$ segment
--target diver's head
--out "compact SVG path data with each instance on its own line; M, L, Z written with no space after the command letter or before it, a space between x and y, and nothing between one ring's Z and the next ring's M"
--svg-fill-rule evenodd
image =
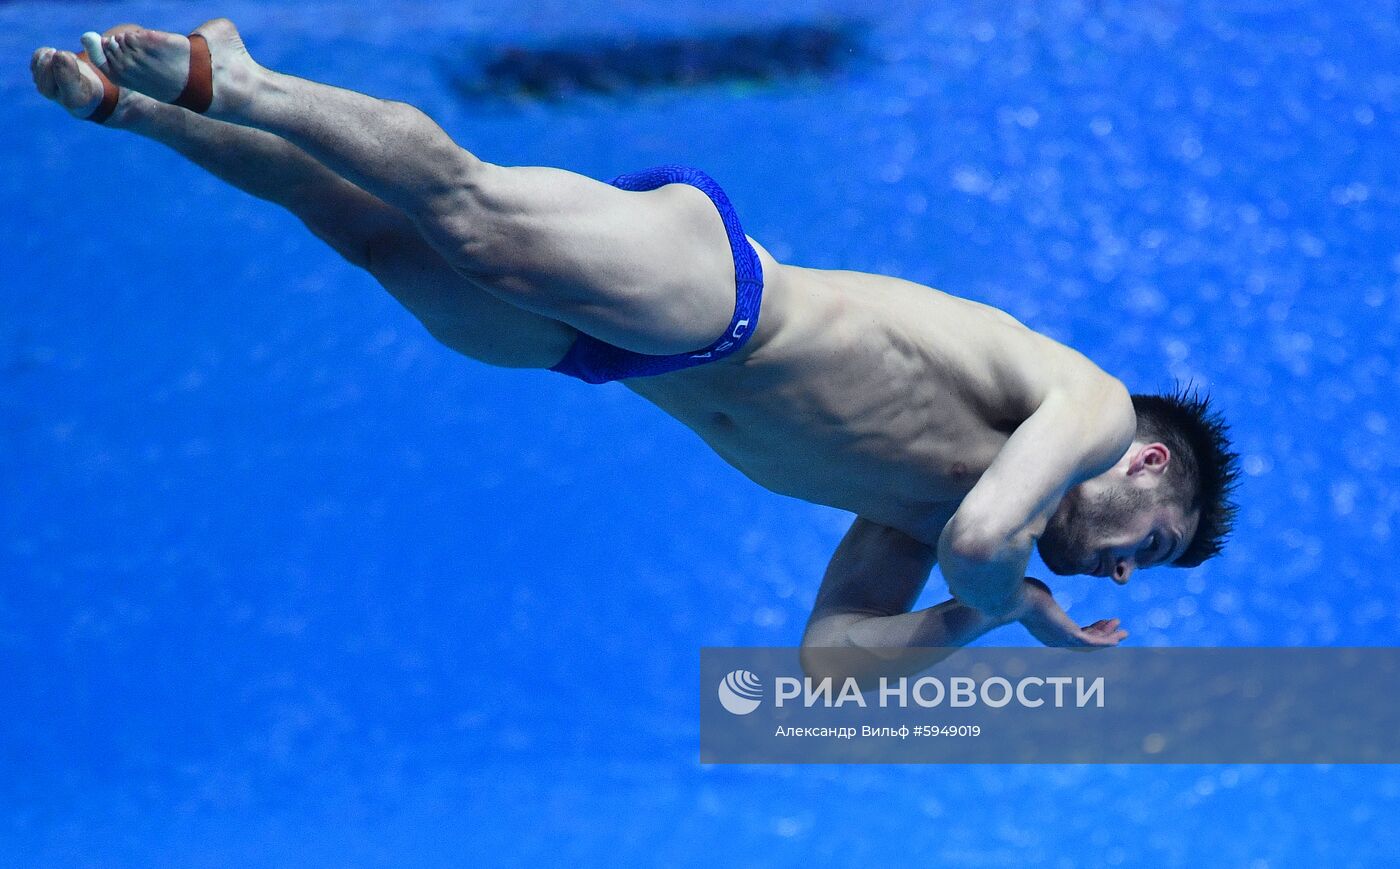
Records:
M1082 574L1111 577L1122 585L1136 569L1166 564L1190 568L1219 553L1233 526L1237 508L1231 499L1239 475L1238 457L1230 448L1227 429L1221 418L1210 410L1209 398L1194 391L1180 390L1170 395L1132 395L1138 425L1134 443L1113 468L1070 489L1053 514L1037 544L1042 558L1051 570L1059 575Z

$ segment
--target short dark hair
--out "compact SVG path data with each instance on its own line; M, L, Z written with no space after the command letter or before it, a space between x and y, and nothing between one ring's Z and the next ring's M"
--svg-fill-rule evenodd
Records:
M1164 443L1172 454L1167 474L1173 488L1184 497L1186 510L1200 510L1197 530L1184 552L1172 563L1176 567L1194 567L1220 553L1235 524L1239 506L1231 499L1237 487L1240 473L1239 455L1231 450L1228 428L1221 415L1210 408L1210 396L1193 387L1178 384L1171 393L1162 395L1136 394L1131 396L1137 419L1137 440Z

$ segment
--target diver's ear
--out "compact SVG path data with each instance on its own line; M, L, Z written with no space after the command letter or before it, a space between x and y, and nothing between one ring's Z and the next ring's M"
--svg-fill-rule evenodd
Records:
M1169 448L1160 442L1143 445L1133 457L1126 472L1130 476L1145 472L1157 475L1163 474L1170 462L1171 456Z

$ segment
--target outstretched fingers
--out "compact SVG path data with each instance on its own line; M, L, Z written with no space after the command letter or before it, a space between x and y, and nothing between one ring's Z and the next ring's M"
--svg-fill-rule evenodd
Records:
M1084 627L1085 631L1094 630L1114 630L1120 623L1120 619L1116 618L1110 618L1108 619L1102 619Z
M1116 645L1129 635L1127 631L1120 628L1120 619L1116 618L1100 620L1084 627L1082 630L1089 645L1100 646Z

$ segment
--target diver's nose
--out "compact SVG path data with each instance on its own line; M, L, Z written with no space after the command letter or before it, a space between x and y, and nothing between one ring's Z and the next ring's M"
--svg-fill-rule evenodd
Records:
M1132 561L1122 558L1118 558L1115 562L1111 577L1116 584L1125 585L1135 570L1135 565Z

